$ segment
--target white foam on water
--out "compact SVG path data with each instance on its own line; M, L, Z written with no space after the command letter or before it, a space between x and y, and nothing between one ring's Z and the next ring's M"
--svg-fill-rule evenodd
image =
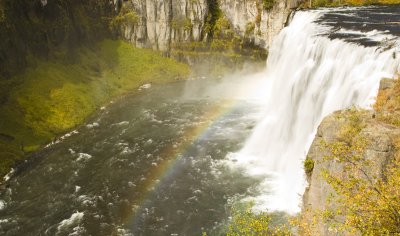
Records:
M112 126L122 126L129 125L129 121L121 121L121 122L110 125Z
M76 153L72 148L71 148L69 148L68 150L72 156L73 155Z
M15 170L12 168L11 168L10 172L6 174L3 178L3 179L6 183L9 179L10 181L10 179L13 174Z
M87 161L93 157L89 154L85 153L78 153L78 158L75 160L79 162L80 161Z
M87 124L86 127L90 129L95 128L100 126L99 123L95 122L91 124Z
M6 207L6 202L2 200L0 200L0 211L5 209Z
M75 226L74 228L81 222L84 216L84 213L82 212L76 212L72 214L70 218L62 220L58 225L57 230L58 230L57 234L58 233L68 230L74 226Z
M75 193L78 193L80 191L81 187L81 186L76 185L75 188Z
M95 201L95 197L93 197L85 195L81 195L79 196L78 196L76 200L82 204L84 206L94 206L96 205Z
M79 133L79 131L75 130L74 130L70 132L65 134L62 136L51 142L44 147L45 149L50 147L56 144L60 143L66 139L74 135Z
M145 84L141 86L137 89L140 91L144 89L148 89L151 88L151 84Z
M120 236L133 236L133 234L131 233L129 229L126 229L121 226L117 228L117 235Z
M77 226L73 228L72 232L67 235L70 236L80 236L85 234L86 233L87 233L84 227L81 226Z
M354 105L363 108L369 108L374 101L379 85L380 79L393 76L400 69L399 62L393 55L395 50L400 51L398 47L384 51L374 47L365 47L355 44L345 42L339 39L331 40L324 36L330 28L326 26L318 25L314 22L324 11L308 11L306 12L297 12L289 26L281 31L272 44L267 62L267 69L263 75L265 80L269 81L262 89L266 98L265 113L240 152L228 155L227 159L231 161L231 165L243 167L248 175L265 179L258 189L260 194L252 199L258 208L263 209L284 211L290 213L299 212L301 200L306 184L302 163L315 135L318 126L324 117L337 110L345 109ZM370 32L371 36L376 37L377 32Z
M7 223L11 221L10 219L0 219L0 224L2 224Z
M365 32L357 30L343 29L343 28L336 31L336 33L345 34L357 35L359 39L369 39L369 40L378 42L395 40L397 37L393 35L386 31L381 31L377 30L367 31Z

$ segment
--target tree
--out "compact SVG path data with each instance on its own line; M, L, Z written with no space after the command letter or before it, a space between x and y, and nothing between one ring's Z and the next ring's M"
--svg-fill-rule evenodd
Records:
M232 209L232 218L228 226L226 236L262 236L266 235L271 236L288 236L292 234L286 225L279 225L276 227L271 226L271 220L273 216L269 213L265 212L254 213L252 210L253 204L248 202L248 204L240 205L241 204L235 205Z
M336 229L343 232L360 233L363 235L400 235L400 138L394 141L395 152L393 157L382 171L376 166L376 160L370 160L365 157L365 151L369 141L360 134L363 124L358 112L354 112L349 123L342 128L341 132L342 140L331 144L324 144L330 154L324 158L328 161L338 162L342 165L342 173L332 173L326 170L323 174L328 183L332 186L336 193L334 200L338 205L333 209L327 210L324 214L326 222Z

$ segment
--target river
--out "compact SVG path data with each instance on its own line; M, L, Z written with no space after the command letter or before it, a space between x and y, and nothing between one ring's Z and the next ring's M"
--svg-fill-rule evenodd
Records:
M289 26L278 35L271 47L266 69L257 74L239 73L220 78L199 78L163 85L145 86L135 93L121 98L104 107L85 124L35 155L6 185L0 194L0 235L200 235L204 232L214 235L229 218L231 206L241 199L253 200L259 209L283 211L292 214L300 211L301 197L306 184L301 166L319 124L324 117L336 110L357 106L367 108L372 105L381 77L393 77L399 68L399 6L382 7L328 9L297 12Z
M238 170L231 170L217 161L225 158L227 154L238 150L260 117L262 94L247 93L255 90L262 81L262 74L250 76L245 80L240 76L225 78L197 78L193 80L143 88L135 94L126 96L102 109L88 124L70 133L60 142L50 146L36 156L19 175L8 183L8 188L0 195L5 205L1 211L0 230L3 235L67 235L71 233L81 234L102 235L123 234L127 225L132 232L147 235L191 234L196 231L200 236L202 228L211 228L222 219L226 219L228 211L227 204L236 197L246 194L258 181L245 176Z

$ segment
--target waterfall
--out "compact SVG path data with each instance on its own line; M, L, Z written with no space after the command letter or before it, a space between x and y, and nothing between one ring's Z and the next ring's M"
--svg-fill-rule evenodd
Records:
M314 22L325 12L321 11L305 11L297 12L289 26L282 30L271 46L264 78L270 82L263 90L267 98L265 113L240 152L228 156L234 164L244 167L247 174L262 178L262 183L259 187L260 194L253 198L257 206L263 209L285 211L291 214L300 211L301 197L306 186L303 162L319 125L324 117L335 111L355 106L362 108L370 108L378 91L380 79L386 77L393 77L400 68L399 63L394 54L394 49L384 50L377 47L366 47L339 39L330 40L326 35L331 28Z

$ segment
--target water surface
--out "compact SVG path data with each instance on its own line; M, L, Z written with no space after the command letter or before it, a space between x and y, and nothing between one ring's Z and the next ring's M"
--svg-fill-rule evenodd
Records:
M8 182L8 188L0 194L4 206L0 212L0 235L123 235L131 233L135 235L200 235L204 231L210 231L228 217L231 200L238 196L250 193L257 180L243 176L239 170L232 170L218 162L230 152L238 150L260 116L260 105L242 92L246 90L246 83L255 81L244 81L240 77L226 80L198 78L192 81L174 83L166 85L155 85L136 94L127 96L102 109L97 116L86 125L78 129L62 141L49 147L42 152L15 178Z

